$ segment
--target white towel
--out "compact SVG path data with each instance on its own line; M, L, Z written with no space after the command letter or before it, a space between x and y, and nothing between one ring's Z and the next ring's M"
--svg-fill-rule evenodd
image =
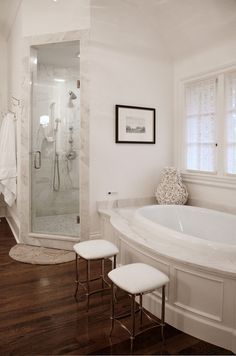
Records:
M0 130L0 193L4 194L4 199L6 203L10 206L12 206L16 198L16 178L17 174L16 161L16 146L15 129L14 118L13 114L9 113L4 117Z

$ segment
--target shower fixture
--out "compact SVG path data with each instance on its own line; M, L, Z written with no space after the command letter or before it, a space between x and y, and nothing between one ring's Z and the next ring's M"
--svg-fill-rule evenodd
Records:
M58 130L59 123L61 123L61 120L57 118L56 120L55 118L55 122L56 124L54 130L55 131L57 132Z
M71 101L72 100L78 99L77 98L77 97L73 91L70 91L69 93Z
M58 138L58 131L59 125L61 122L61 121L58 117L56 120L55 118L54 136L54 153L53 172L53 190L57 192L60 190L60 174L59 157L60 159L59 154L57 150Z
M74 160L77 156L77 154L73 147L74 140L73 139L73 130L74 130L73 126L70 126L69 129L69 140L68 140L70 147L67 153L66 152L66 157L68 161Z

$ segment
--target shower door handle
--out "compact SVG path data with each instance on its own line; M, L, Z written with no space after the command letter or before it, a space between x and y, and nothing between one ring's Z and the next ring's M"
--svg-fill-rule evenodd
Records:
M40 169L41 167L41 153L40 151L36 151L34 154L34 168L36 169Z

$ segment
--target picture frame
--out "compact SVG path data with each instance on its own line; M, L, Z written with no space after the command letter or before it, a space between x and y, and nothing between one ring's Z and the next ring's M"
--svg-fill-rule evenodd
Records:
M152 108L133 106L120 105L116 105L116 116L115 143L152 144L156 144L156 109Z

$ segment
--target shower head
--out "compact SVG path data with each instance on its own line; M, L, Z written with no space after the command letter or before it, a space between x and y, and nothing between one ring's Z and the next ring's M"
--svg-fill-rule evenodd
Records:
M70 91L69 93L71 101L72 100L78 99L77 98L77 97L73 91Z

